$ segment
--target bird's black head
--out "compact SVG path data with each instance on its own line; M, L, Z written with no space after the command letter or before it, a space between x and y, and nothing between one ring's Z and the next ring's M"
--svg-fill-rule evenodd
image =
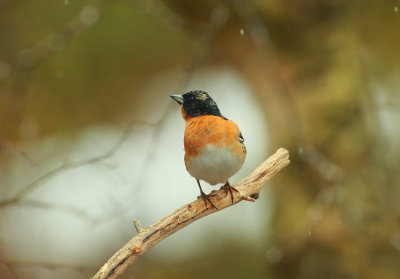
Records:
M191 91L186 93L182 95L170 95L177 103L182 105L183 111L187 116L191 117L195 117L205 115L209 115L222 116L216 104L213 100L208 94L207 92L199 90Z

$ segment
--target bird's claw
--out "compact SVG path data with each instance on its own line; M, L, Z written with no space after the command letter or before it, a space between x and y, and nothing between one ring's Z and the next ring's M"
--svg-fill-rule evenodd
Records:
M206 208L208 208L207 201L209 202L212 207L216 210L218 210L218 209L212 202L209 196L211 195L207 195L203 192L202 191L201 196L205 204Z
M226 196L228 193L229 192L231 196L231 201L233 205L234 202L234 196L233 192L237 192L239 195L240 196L241 196L240 192L235 188L231 186L230 186L229 182L226 182L224 186L221 187L224 189Z
M241 196L242 200L251 201L249 202L254 202L257 200L249 196Z

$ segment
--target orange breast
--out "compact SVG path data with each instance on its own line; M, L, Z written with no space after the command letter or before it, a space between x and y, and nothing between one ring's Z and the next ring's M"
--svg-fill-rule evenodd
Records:
M201 149L203 147L208 144L212 144L221 148L232 148L232 152L240 157L245 155L245 148L239 140L240 131L237 125L232 121L226 120L219 116L205 115L206 116L194 117L195 118L184 117L186 121L186 126L184 139L184 143L186 155L188 157L196 156Z

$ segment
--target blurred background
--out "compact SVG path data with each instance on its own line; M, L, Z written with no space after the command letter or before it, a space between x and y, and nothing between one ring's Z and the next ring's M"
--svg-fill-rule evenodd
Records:
M400 279L400 173L399 169L400 141L400 80L400 0L379 1L309 0L254 1L96 0L91 1L59 0L54 1L0 0L0 279L91 278L105 261L135 234L133 219L139 219L145 228L198 196L197 182L185 171L183 144L184 123L178 106L168 96L198 89L207 90L220 107L222 114L237 123L242 131L248 151L244 168L231 179L232 184L245 176L281 146L290 150L291 164L270 181L256 203L242 203L198 221L155 246L130 267L121 278L339 278ZM203 182L206 192L216 189Z

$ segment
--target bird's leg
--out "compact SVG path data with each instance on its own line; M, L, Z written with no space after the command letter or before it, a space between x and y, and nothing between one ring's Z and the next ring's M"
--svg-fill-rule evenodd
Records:
M230 185L229 181L227 181L223 187L225 191L226 195L229 191L230 192L232 204L233 204L234 198L233 191L237 192L240 195L239 191L235 188L231 186Z
M234 198L233 191L237 192L242 200L244 200L254 202L258 199L258 194L255 195L255 197L249 196L242 196L242 194L235 188L231 186L230 187L229 181L227 181L224 186L221 187L225 190L225 194L229 194L227 193L230 192L232 204L233 204Z
M201 196L204 202L206 207L207 207L207 200L210 203L212 207L213 207L217 210L218 210L216 206L212 203L208 195L205 194L202 189L200 184L199 180L196 179L197 182L201 193Z

